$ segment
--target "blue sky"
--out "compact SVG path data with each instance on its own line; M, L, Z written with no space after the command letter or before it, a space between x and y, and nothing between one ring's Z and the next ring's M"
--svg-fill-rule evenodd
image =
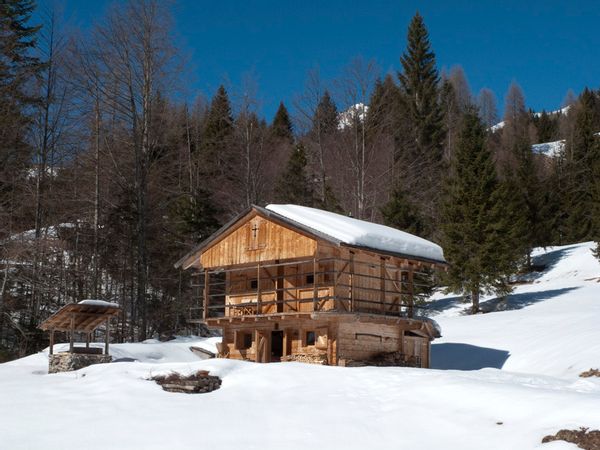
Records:
M210 97L221 82L235 88L245 74L252 73L258 84L259 96L262 100L262 113L270 120L281 99L290 106L294 98L302 91L308 70L318 66L324 81L335 79L355 56L376 60L383 74L400 69L399 58L405 47L407 26L417 8L425 19L440 69L457 64L463 65L473 93L486 86L494 91L501 109L504 95L511 81L516 80L523 88L528 106L536 110L559 108L569 87L577 93L585 86L600 88L600 32L600 7L593 1L441 1L420 2L402 1L211 1L177 0L172 8L181 46L189 56L191 81L186 83L186 95L192 99L199 91ZM84 29L100 18L110 0L65 0L65 14L73 25Z

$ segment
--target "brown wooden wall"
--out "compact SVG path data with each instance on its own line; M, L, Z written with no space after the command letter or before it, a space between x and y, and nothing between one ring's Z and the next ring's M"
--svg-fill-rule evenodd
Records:
M200 262L204 268L213 268L252 263L260 261L269 261L314 256L318 243L313 239L279 225L260 216L255 215L230 232L222 239L202 252Z

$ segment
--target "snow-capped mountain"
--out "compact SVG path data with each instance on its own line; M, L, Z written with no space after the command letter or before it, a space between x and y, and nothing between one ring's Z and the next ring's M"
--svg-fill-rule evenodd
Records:
M362 103L358 103L353 105L352 105L338 115L339 122L338 125L338 129L343 129L350 126L358 120L361 122L365 120L367 114L369 109L369 106Z

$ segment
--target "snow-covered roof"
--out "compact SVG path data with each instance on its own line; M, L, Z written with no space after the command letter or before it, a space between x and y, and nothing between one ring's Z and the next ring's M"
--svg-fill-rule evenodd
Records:
M364 247L385 252L440 262L445 262L442 248L438 245L427 240L393 228L378 224L345 216L338 214L309 207L287 204L271 204L266 207L267 210L319 233L330 237L344 244L353 246Z
M118 307L120 306L116 303L110 302L102 300L92 299L88 299L80 301L79 300L78 304L83 305L102 306L109 307Z

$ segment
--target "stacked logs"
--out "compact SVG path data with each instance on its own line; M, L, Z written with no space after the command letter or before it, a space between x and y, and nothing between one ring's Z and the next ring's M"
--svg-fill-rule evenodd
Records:
M153 380L163 388L163 390L170 392L187 393L208 393L220 388L222 381L219 377L209 375L209 372L204 370L200 370L188 376L184 376L178 373L172 373L168 375L154 377Z

